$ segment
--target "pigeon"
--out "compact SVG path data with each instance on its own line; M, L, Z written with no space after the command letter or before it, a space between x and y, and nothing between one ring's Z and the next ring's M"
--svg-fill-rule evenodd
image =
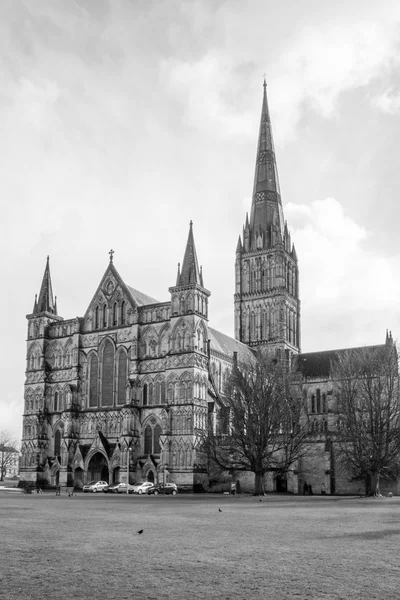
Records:
M137 530L137 534L139 534L139 535L143 533L144 530L142 529L138 531Z
M223 512L222 511L219 507L219 510L218 508L219 512Z

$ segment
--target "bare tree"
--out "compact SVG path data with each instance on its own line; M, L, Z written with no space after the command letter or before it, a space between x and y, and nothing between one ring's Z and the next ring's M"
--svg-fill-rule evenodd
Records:
M264 475L269 471L285 473L296 460L305 454L306 450L304 443L308 430L306 414L304 408L300 380L291 374L289 367L285 362L272 360L265 354L259 353L256 362L239 365L235 365L229 378L223 400L225 405L223 412L225 421L215 433L209 428L204 438L204 449L210 461L221 469L233 472L242 471L252 471L255 475L255 495L264 494Z
M17 441L9 432L5 431L0 431L0 481L3 481L7 471L15 462L16 453L18 453L17 446Z
M337 428L336 439L339 451L338 458L354 479L364 480L367 494L380 495L380 477L393 477L399 471L400 461L400 403L397 350L394 344L387 344L386 346L361 348L340 353L332 366L332 374L335 384L337 400Z

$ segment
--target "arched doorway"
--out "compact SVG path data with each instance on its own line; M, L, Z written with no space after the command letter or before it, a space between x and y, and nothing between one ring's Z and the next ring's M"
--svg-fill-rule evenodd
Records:
M109 473L108 462L105 456L98 452L91 459L88 466L87 475L87 481L95 481L102 480L108 482L109 480Z
M287 479L286 475L280 475L276 477L276 492L279 493L286 493L287 491Z
M147 474L147 481L153 483L154 483L154 472L151 470L149 470Z
M79 467L75 469L74 474L74 487L78 488L82 488L84 483L84 472L82 468Z

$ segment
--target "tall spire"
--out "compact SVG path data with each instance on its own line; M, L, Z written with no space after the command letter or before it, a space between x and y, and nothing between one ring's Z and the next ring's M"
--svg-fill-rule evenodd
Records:
M49 261L49 256L47 256L47 260L40 291L39 296L37 303L35 300L35 307L34 314L45 312L50 313L57 315L57 309L53 297L52 285L51 281Z
M198 262L193 233L193 224L191 220L188 238L184 257L180 273L178 270L177 286L183 286L195 283L203 286L201 271L200 273Z
M273 215L276 208L278 209L279 220L279 224L282 234L284 224L277 167L267 97L267 85L265 79L263 85L264 90L256 160L254 184L250 222L250 226L253 233L263 232L267 231L269 226L273 224Z

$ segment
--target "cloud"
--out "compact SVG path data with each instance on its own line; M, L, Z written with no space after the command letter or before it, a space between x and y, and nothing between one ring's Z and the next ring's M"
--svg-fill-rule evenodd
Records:
M378 108L383 112L392 115L396 115L400 113L400 92L392 86L387 89L380 95L374 98L372 104Z
M292 227L292 234L299 260L301 297L303 309L303 337L312 349L339 347L343 345L343 324L346 323L346 337L365 344L380 343L385 328L400 321L392 299L400 296L400 281L397 275L400 269L400 255L388 256L370 248L371 234L346 214L340 202L333 198L327 198L308 205L288 204L285 209L286 216ZM365 323L373 322L369 330L365 331ZM364 328L359 330L360 322Z

